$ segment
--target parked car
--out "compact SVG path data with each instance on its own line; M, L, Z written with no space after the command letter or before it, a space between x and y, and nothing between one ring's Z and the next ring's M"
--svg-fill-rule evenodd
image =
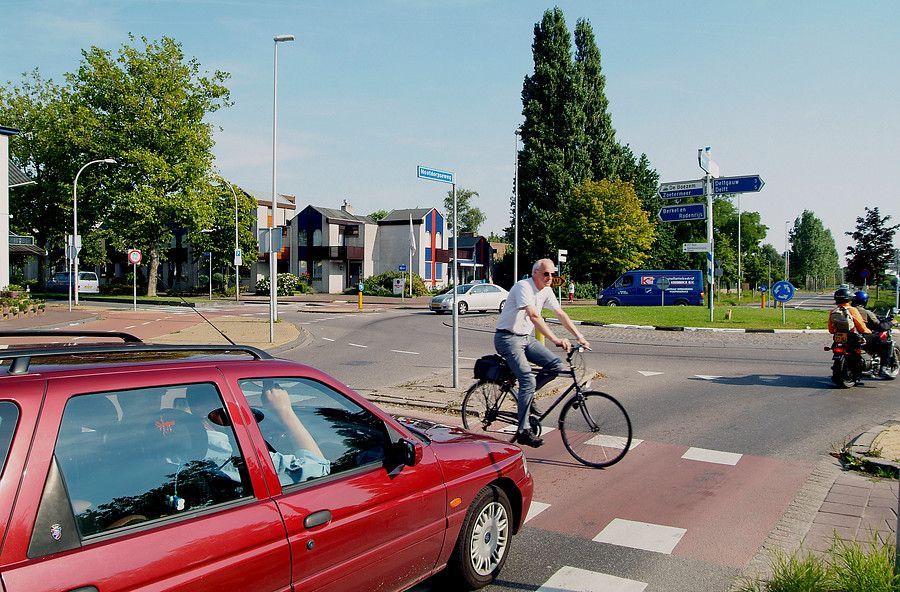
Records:
M491 582L503 566L532 500L533 480L518 446L436 423L388 415L337 380L307 365L271 358L266 352L247 346L148 345L125 333L62 331L4 331L0 337L12 339L10 349L0 350L0 528L4 534L0 558L3 592L160 590L194 592L301 590L321 592L402 591L446 568L456 589L478 588ZM78 335L76 345L23 345L36 335L47 343Z
M45 283L45 290L52 292L68 292L70 287L72 272L57 272ZM80 271L78 275L78 293L99 293L99 280L96 272L90 272Z
M597 304L603 306L647 306L674 305L704 305L703 272L696 270L633 270L623 274L611 285L598 293ZM665 295L660 287L665 286Z
M456 289L456 297L459 314L464 314L470 310L487 311L502 311L508 295L508 291L496 285L487 283L460 284ZM453 306L453 292L451 290L443 294L433 297L430 304L430 309L436 313L452 312Z

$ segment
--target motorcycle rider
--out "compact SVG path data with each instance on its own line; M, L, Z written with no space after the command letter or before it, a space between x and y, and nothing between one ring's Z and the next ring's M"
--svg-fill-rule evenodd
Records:
M835 291L833 297L837 306L829 316L828 323L829 333L843 332L840 328L836 328L834 322L834 313L839 311L844 312L852 319L853 327L847 329L854 330L864 336L872 333L865 321L857 309L850 304L853 296L848 287L842 287Z

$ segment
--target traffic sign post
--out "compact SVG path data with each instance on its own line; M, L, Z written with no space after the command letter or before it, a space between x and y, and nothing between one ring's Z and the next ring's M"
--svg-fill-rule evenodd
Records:
M691 204L665 206L661 207L658 213L659 220L663 222L673 222L697 220L702 220L707 218L706 206L701 203L695 203Z
M795 291L795 287L788 281L777 281L772 287L772 296L774 300L782 303L782 316L783 324L786 324L785 313L785 304L794 297Z
M676 199L688 197L698 197L704 195L704 179L694 180L664 183L661 183L658 192L660 199Z
M658 277L655 282L656 286L660 288L661 292L661 305L664 306L665 304L665 293L666 289L670 286L671 280L667 277Z
M141 263L142 259L142 254L140 250L134 249L130 249L127 253L127 259L133 266L133 310L136 310L136 287L137 265Z
M451 184L453 215L452 227L453 235L453 256L452 277L453 281L452 342L452 387L457 389L459 384L458 375L459 371L458 354L459 349L458 342L458 315L457 296L458 276L458 260L457 251L458 247L457 218L457 201L455 177L454 173L417 165L417 178L438 182Z

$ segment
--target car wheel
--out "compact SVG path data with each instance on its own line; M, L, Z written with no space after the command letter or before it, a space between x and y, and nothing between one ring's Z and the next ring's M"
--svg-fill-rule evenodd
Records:
M680 299L675 302L676 307L677 306L684 306L688 305L688 301L683 299Z
M458 303L458 314L461 315L465 315L468 310L468 306L466 302L465 301L461 301L459 302Z
M610 307L614 307L619 305L619 303L617 300L613 299L610 300L606 302L606 306Z
M513 515L507 495L498 486L490 485L480 491L470 506L448 566L448 573L455 584L461 584L467 589L478 589L491 583L499 573L508 557L511 540Z
M502 300L499 305L498 310L498 312L502 312L506 301L504 300Z

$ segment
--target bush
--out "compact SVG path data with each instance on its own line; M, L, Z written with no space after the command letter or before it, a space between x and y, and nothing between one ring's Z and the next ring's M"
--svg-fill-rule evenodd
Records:
M299 277L293 274L287 273L280 273L277 277L277 294L280 296L288 296L297 293L312 293L313 291L311 287ZM268 294L270 289L269 279L265 277L257 282L256 293L262 295Z
M576 283L575 298L580 299L586 299L595 300L599 291L599 287L591 283ZM563 297L567 297L567 292L565 292Z
M402 277L406 279L405 294L409 294L409 275L407 272L389 271L378 275L369 277L364 280L364 294L376 296L393 296L393 279ZM413 296L419 296L430 294L424 282L420 276L414 273L412 277Z

